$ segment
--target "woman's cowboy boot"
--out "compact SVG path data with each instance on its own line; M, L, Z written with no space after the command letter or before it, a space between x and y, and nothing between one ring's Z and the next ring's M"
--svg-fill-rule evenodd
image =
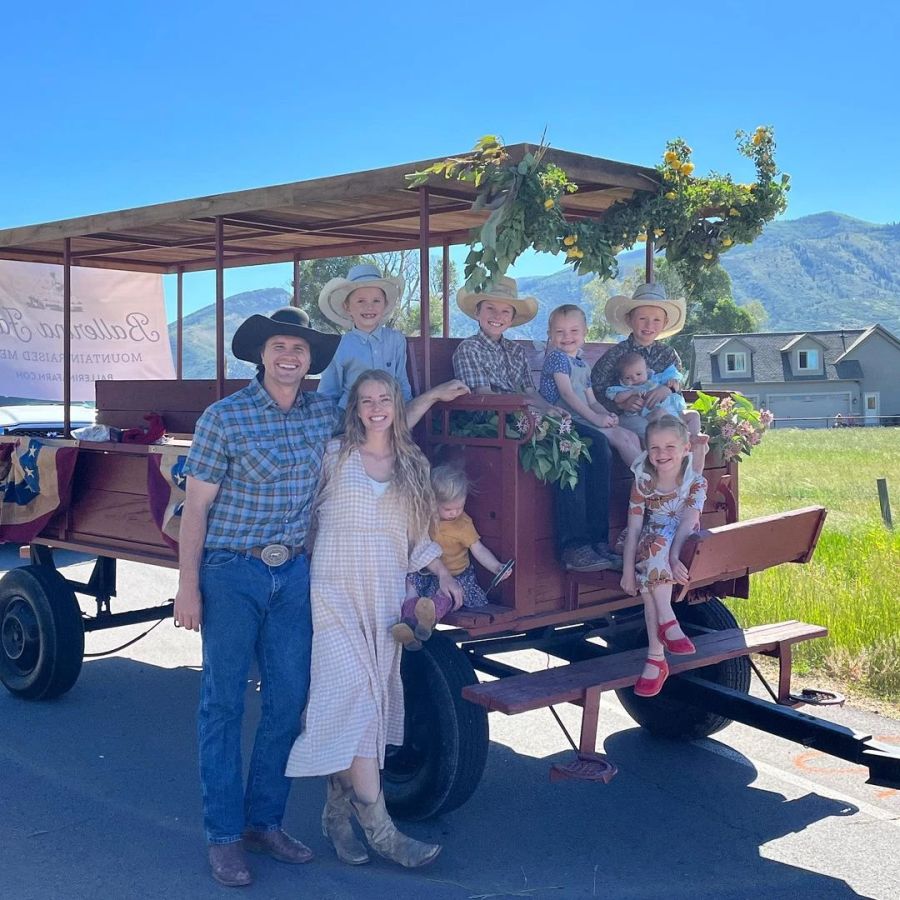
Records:
M369 857L365 847L354 833L351 820L354 810L350 803L350 791L344 787L336 776L328 776L327 781L326 803L322 815L322 828L324 836L330 841L339 859L346 864L359 865L369 862Z
M407 867L419 867L431 863L438 855L442 849L441 845L431 844L417 841L399 832L394 825L385 806L383 792L380 792L376 802L364 804L358 798L350 800L358 821L363 829L370 847L383 857Z

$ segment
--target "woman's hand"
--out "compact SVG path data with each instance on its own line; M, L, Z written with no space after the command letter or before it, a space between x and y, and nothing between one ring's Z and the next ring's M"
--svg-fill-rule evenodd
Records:
M646 407L651 409L656 407L668 398L674 392L664 385L662 385L644 394L644 403Z
M439 590L452 599L452 610L457 610L463 605L464 595L463 590L457 579L447 573L439 576Z
M620 582L622 588L628 595L633 596L637 594L637 589L636 574L634 569L629 567L625 567Z
M600 420L599 427L604 428L610 428L618 426L619 422L619 417L614 413L610 413L605 411L598 412L598 416Z
M460 380L456 379L452 379L434 387L432 390L437 400L444 402L450 402L459 397L470 393L470 390L466 384Z

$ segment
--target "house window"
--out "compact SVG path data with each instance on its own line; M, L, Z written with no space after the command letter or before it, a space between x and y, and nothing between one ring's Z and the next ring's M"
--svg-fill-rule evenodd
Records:
M811 350L802 350L798 351L798 371L819 371L819 354L817 350L813 349Z
M741 374L747 372L747 358L745 352L729 352L725 354L725 371L729 374Z

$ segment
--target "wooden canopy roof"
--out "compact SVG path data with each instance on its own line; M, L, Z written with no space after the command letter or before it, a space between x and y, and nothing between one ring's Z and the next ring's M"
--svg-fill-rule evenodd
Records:
M426 160L380 169L172 202L42 224L0 230L0 259L63 264L65 239L70 238L72 265L162 273L216 268L216 219L223 218L224 267L230 267L412 248L420 245L420 195L406 186L404 175L426 168L438 160ZM616 201L659 186L656 170L553 149L544 158L561 166L580 189L563 201L567 214L596 217ZM429 245L464 243L471 228L481 222L487 214L470 210L476 192L472 185L433 177L428 184ZM507 147L513 161L536 148L524 143Z

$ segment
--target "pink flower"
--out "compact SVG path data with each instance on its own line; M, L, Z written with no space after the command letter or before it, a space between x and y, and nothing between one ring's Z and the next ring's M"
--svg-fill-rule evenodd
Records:
M755 446L759 444L761 440L761 435L755 431L753 434L749 435L748 439L751 446Z
M571 453L572 449L572 442L568 440L561 440L559 446L560 451L567 454Z
M760 419L761 423L764 427L768 427L775 419L774 414L770 410L766 409L760 409Z
M723 438L730 439L735 436L735 427L730 424L724 424L721 429L721 433Z
M566 415L561 421L559 427L559 434L570 434L572 427L572 419Z
M722 411L727 411L731 410L734 406L734 402L732 398L728 397L721 399L719 406Z
M742 436L747 437L750 435L755 433L755 429L751 423L747 421L742 421L738 426L737 430Z

